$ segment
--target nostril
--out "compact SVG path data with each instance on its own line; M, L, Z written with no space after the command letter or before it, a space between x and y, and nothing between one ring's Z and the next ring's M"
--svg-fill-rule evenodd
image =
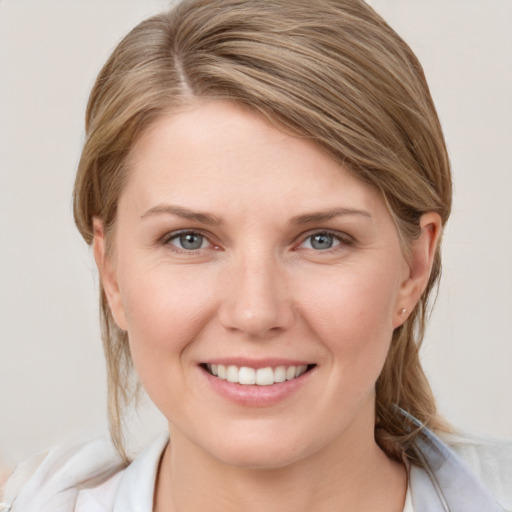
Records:
M246 301L239 297L235 297L221 306L219 313L222 325L228 330L242 332L251 337L258 338L273 337L289 328L292 325L294 316L291 305L284 301L274 297L260 297L259 301L254 300L250 302Z
M274 336L290 326L291 320L294 316L283 275L273 254L269 255L267 248L263 251L251 246L250 250L245 250L240 254L231 270L230 277L226 282L226 286L223 292L223 299L219 306L219 317L223 326L228 330L242 332L251 337L262 338L269 335Z

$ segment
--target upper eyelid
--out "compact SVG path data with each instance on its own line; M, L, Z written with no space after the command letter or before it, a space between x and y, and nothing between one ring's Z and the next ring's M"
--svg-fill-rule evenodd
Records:
M327 234L334 237L344 244L353 243L355 242L354 237L345 232L329 229L315 228L302 233L294 238L292 245L296 247L315 234ZM217 246L222 244L215 242L215 236L208 231L203 230L199 228L185 228L167 232L157 240L161 243L167 243L171 240L185 234L192 233L203 236L212 246Z
M203 231L204 230L194 228L194 229L188 228L190 229L180 229L172 231L166 232L161 238L160 236L160 241L169 241L183 235L190 234L197 234L205 238L212 243L211 239L212 235L208 233Z
M300 243L317 234L327 234L332 236L336 238L345 243L354 242L354 237L345 232L329 229L323 229L319 228L321 229L316 229L310 230L296 237L296 241Z
M182 229L180 230L172 231L159 238L158 244L175 253L182 254L188 254L190 255L197 254L206 249L218 249L218 244L212 242L211 238L200 230L196 229ZM185 234L196 234L203 237L208 243L208 247L200 247L196 249L186 249L172 243L170 242Z

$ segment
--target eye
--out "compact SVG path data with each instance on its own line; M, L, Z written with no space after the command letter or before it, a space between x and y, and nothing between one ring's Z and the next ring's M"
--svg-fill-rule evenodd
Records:
M349 240L344 240L341 235L337 235L333 233L329 232L315 232L307 237L301 244L302 247L308 249L312 249L316 251L324 251L335 248L343 243L345 244L349 244Z
M200 233L191 231L183 232L173 235L166 239L166 243L174 246L184 251L193 251L201 249L209 246L210 244L206 237Z

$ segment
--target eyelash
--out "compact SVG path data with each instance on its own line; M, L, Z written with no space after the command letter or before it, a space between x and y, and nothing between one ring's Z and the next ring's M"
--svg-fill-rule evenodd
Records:
M305 249L312 250L317 253L330 253L335 252L341 248L353 245L355 240L347 234L328 230L315 230L299 236L300 242L293 247L298 248L309 240L316 236L326 236L331 237L338 242L335 246L324 249L315 249L311 247ZM216 250L219 247L212 243L209 236L199 230L183 230L166 234L161 240L161 244L170 247L174 252L185 254L195 254L206 247L200 247L196 249L185 249L173 244L171 241L178 240L182 237L189 235L193 235L202 237L202 241L201 246L205 241Z
M307 248L308 250L312 250L317 253L329 254L337 251L345 247L353 246L355 240L350 236L345 233L327 230L315 230L300 236L300 243L295 247L299 247L316 236L327 236L331 237L339 243L333 246L326 249L315 249L312 247Z
M217 247L210 240L210 238L199 230L183 230L166 234L161 240L162 245L168 246L172 250L178 253L187 254L194 254L198 253L202 249L205 247L200 247L197 249L187 249L181 248L176 245L172 244L172 240L178 240L182 237L189 235L201 236L203 240L202 243L205 241L212 246Z

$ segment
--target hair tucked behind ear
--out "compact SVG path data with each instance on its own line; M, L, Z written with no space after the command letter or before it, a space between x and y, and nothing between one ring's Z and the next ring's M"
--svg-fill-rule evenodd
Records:
M259 112L282 129L315 142L360 180L378 189L388 204L405 248L419 235L419 219L424 212L438 212L445 224L451 207L450 168L442 131L420 64L408 46L370 7L360 0L185 0L169 12L142 22L122 40L98 76L90 97L86 119L87 138L79 165L74 194L74 212L78 228L88 243L93 240L92 219L96 216L103 221L108 242L115 227L117 201L130 171L125 162L135 142L156 118L198 98L228 99ZM406 322L394 332L391 347L376 388L376 440L392 456L397 445L406 450L415 434L395 412L394 403L415 416L425 425L437 429L445 428L436 411L435 402L419 361L418 351L423 337L429 297L439 277L441 268L439 248L427 289ZM127 380L132 366L126 335L115 324L102 291L101 310L109 383L109 408L113 439L122 454L121 411L133 394Z

